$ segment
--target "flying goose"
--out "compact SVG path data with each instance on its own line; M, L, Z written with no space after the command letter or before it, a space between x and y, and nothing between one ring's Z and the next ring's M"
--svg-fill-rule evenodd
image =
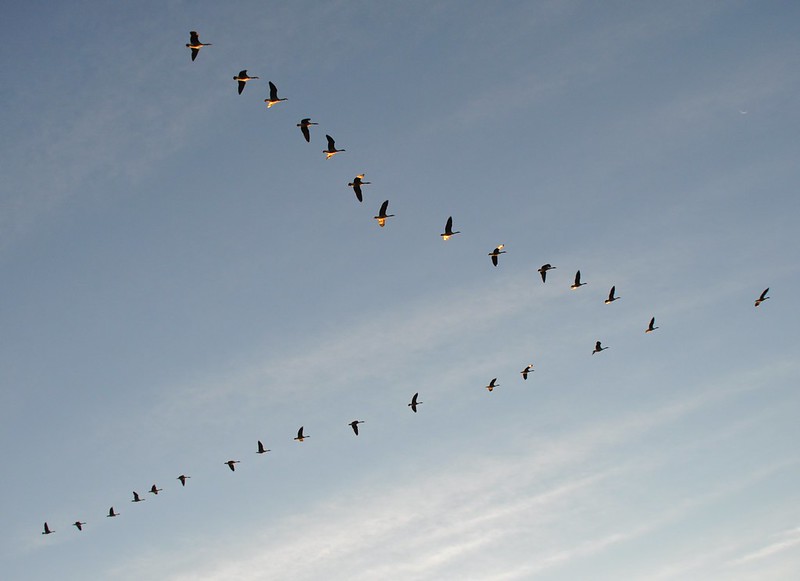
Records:
M293 439L298 441L303 443L304 439L311 437L303 434L304 428L304 426L301 426L297 432L297 436Z
M229 460L223 463L227 465L232 472L235 472L235 464L240 463L240 461L234 460Z
M543 265L538 270L539 274L540 273L543 283L547 282L546 281L546 275L549 270L556 269L556 267L552 266L552 265L548 263Z
M659 328L659 327L654 326L655 322L655 317L652 317L649 323L648 327L645 331L645 333L649 333Z
M359 202L363 201L361 186L372 183L370 182L364 182L362 181L366 174L358 174L348 186L352 187Z
M120 513L118 513L114 511L114 506L110 507L107 517L115 517L119 516Z
M238 81L238 94L242 94L242 93L247 82L251 80L257 79L260 77L251 77L247 75L247 70L242 70L239 74L233 77L233 80Z
M609 293L608 297L604 302L604 304L609 304L621 298L622 297L616 296L615 295L615 286L612 286Z
M43 532L40 534L47 535L54 533L56 531L50 529L47 522L44 522L44 525Z
M523 380L527 380L528 376L530 372L534 371L533 366L534 368L533 364L529 364L519 373L521 373Z
M407 406L411 408L412 412L417 413L417 406L423 403L424 402L418 401L418 393L415 393L412 398L411 403L407 404Z
M586 284L581 282L581 276L580 271L579 269L576 273L574 282L570 287L570 289L575 290L582 286Z
M389 215L385 212L387 212L388 206L389 201L387 200L382 203L378 215L373 218L377 220L380 227L384 227L388 217L394 217L394 215Z
M277 88L272 81L269 81L270 93L269 98L264 100L267 104L267 108L271 108L274 105L282 101L289 100L286 98L278 98L277 93Z
M133 500L130 501L136 503L141 502L147 500L140 497L136 491L133 491Z
M185 46L191 49L191 60L194 61L201 48L205 46L211 46L211 43L200 43L198 33L195 31L190 31L190 42Z
M755 303L755 307L757 307L766 300L770 298L771 297L766 296L769 290L768 286L761 294L758 299L756 299Z
M185 486L185 483L187 479L192 478L189 476L187 476L183 474L176 478L181 482L182 486Z
M348 424L352 429L355 435L357 436L359 435L358 424L364 423L364 421L356 420L354 420Z
M328 148L322 152L326 154L326 159L329 159L336 154L340 152L344 152L344 149L336 149L334 140L331 136L326 134L326 138L328 143Z
M86 524L86 522L75 521L73 524L79 531L82 531L82 526Z
M494 388L499 386L500 385L496 383L497 379L498 378L493 378L486 387L486 389L490 392L492 392Z
M272 450L268 449L265 449L263 444L260 440L256 443L258 444L257 454L263 454Z
M149 492L155 495L158 495L159 492L163 490L164 489L157 488L156 484L153 484Z
M447 240L454 235L460 233L460 231L453 231L452 226L453 220L451 215L447 220L444 233L440 234L443 240Z
M503 250L505 244L500 244L488 255L491 257L492 263L495 267L498 265L498 259L499 255L507 252Z
M595 345L595 347L592 353L592 355L603 350L608 349L608 347L602 347L601 345L601 341L597 341Z
M310 118L303 118L300 123L297 124L297 127L300 127L302 133L306 141L310 143L310 135L309 126L313 125L317 125L319 123L311 122Z

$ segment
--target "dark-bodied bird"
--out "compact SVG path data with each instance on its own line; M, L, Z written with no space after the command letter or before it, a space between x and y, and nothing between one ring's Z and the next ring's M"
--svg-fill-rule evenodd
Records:
M163 490L164 489L157 488L156 484L153 484L149 492L155 495L159 495L157 494Z
M262 454L272 451L269 449L265 449L265 448L263 444L260 440L256 442L258 446L257 453L258 454Z
M394 215L390 215L386 213L388 208L389 201L387 200L382 203L378 215L373 218L377 220L380 227L384 227L388 217L394 217Z
M766 296L769 290L768 286L761 294L758 299L756 299L755 303L755 307L757 307L766 300L770 298L771 297Z
M257 79L260 77L251 77L247 74L247 70L242 70L239 74L233 77L233 81L234 80L238 82L238 94L242 94L243 91L247 82L251 80Z
M135 491L133 491L133 500L130 501L133 502L137 502L135 503L141 502L146 500L147 499L140 498L139 494Z
M348 187L352 187L359 202L363 201L361 186L369 184L372 182L364 182L362 181L365 176L364 173L356 175L352 182L348 183Z
M574 282L570 287L570 289L574 290L586 284L581 282L581 274L579 269L576 273Z
M119 516L120 513L115 512L113 505L111 508L110 506L109 512L107 516L107 518L110 517L115 517Z
M544 283L546 282L546 275L549 270L556 269L556 267L552 266L552 265L548 263L543 265L538 270L541 276L543 284Z
M50 529L47 522L44 522L44 525L43 532L40 534L47 535L54 533L56 531Z
M176 478L181 482L182 486L185 486L186 480L192 477L188 476L182 474L182 475Z
M357 436L359 435L358 424L364 423L364 421L356 420L354 420L348 424L352 429L355 435Z
M310 118L303 118L300 123L297 124L297 127L300 127L302 133L306 141L310 143L310 132L309 127L312 125L318 125L318 123L312 122Z
M451 215L447 220L444 233L440 234L443 240L447 240L454 235L460 233L460 231L453 231L452 228L453 220Z
M615 295L615 286L612 286L609 293L608 297L604 302L604 304L609 304L621 298L622 297L616 296Z
M530 372L534 371L533 366L534 368L533 364L529 364L519 373L521 373L523 380L527 380L528 376Z
M659 327L654 326L655 324L655 317L652 317L649 323L648 327L645 331L645 333L649 333L659 328Z
M491 257L492 263L496 267L498 264L498 258L500 254L507 252L503 250L505 244L499 244L491 253L487 254Z
M82 526L86 524L86 522L75 521L73 524L79 531L82 531Z
M601 341L597 341L594 350L592 351L592 355L606 349L608 349L608 347L602 347L601 345Z
M282 101L289 100L286 98L278 98L277 93L277 87L269 80L270 93L269 98L264 100L267 104L267 108L271 108L274 105Z
M240 463L240 461L234 460L229 460L223 463L229 467L229 468L233 473L235 470L235 464Z
M185 46L191 49L191 60L194 61L201 48L205 46L211 46L211 43L201 43L199 39L198 33L195 31L190 31L190 42Z
M304 435L304 426L301 426L297 432L297 436L293 439L297 441L302 442L304 441L304 439L311 437L307 435Z
M497 379L498 378L493 378L486 387L486 389L490 392L492 392L494 388L499 386L500 385L496 383Z
M414 394L410 403L406 405L411 408L412 412L417 413L417 406L422 404L424 402L418 401L418 392Z
M326 154L326 159L329 159L336 154L340 152L344 152L344 149L336 149L334 140L331 136L326 134L326 138L328 143L328 148L322 152Z

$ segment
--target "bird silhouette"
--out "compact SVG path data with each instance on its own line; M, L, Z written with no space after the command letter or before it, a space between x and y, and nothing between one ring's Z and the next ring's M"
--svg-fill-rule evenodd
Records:
M303 118L300 123L297 124L297 127L300 127L302 133L306 141L310 143L310 132L309 127L312 125L318 125L318 123L311 122L311 118Z
M487 254L491 257L492 263L495 267L498 265L498 259L499 255L507 252L503 250L505 244L499 244L491 253Z
M492 392L494 388L499 386L500 385L496 383L497 379L498 378L493 378L486 387L486 389L490 392Z
M460 231L453 231L452 228L453 220L451 215L447 220L444 233L440 234L443 240L447 240L454 235L460 233Z
M119 516L120 513L118 513L114 511L114 506L110 507L107 517L107 518L111 517L115 517Z
M133 499L130 501L136 503L144 501L147 499L140 498L139 494L135 491L133 491Z
M771 297L766 296L769 290L768 286L761 294L758 299L756 299L755 303L755 307L757 307L766 300L767 300Z
M352 429L355 435L358 436L359 434L358 424L364 423L364 421L356 420L354 420L348 424Z
M418 401L418 393L415 393L412 398L411 403L407 404L410 409L411 407L412 412L417 413L417 406L422 404L424 402Z
M242 70L239 74L233 77L233 80L238 81L238 94L242 94L243 91L247 82L251 80L257 79L260 77L251 77L247 74L247 70Z
M539 274L540 273L542 280L543 283L547 282L546 281L546 275L549 270L556 269L556 267L552 266L552 265L548 263L543 265L538 269Z
M336 154L340 152L344 152L344 149L336 149L334 140L331 136L326 134L326 138L328 143L328 148L322 152L326 154L326 159L329 159Z
M269 81L270 93L269 98L264 100L267 104L267 108L271 108L274 105L282 101L289 100L286 98L278 98L277 93L277 88L272 81Z
M659 327L654 326L655 324L655 317L652 317L649 323L648 327L645 331L645 333L650 333L659 328Z
M592 355L596 353L600 352L606 349L608 349L608 347L602 347L601 345L601 341L597 341L594 350L592 351Z
M361 186L372 183L370 182L364 182L362 181L365 176L366 175L362 173L357 175L353 180L353 182L348 183L348 186L352 187L359 202L363 201Z
M235 472L235 464L240 463L240 461L234 460L229 460L223 463L229 467L229 469L233 472Z
M609 293L608 297L604 302L604 304L609 304L621 298L622 297L616 296L615 295L615 286L612 286Z
M211 43L204 43L200 42L198 34L196 31L190 31L190 42L185 46L191 49L191 59L193 62L196 58L201 48L205 46L211 46Z
M182 486L185 486L187 478L188 479L192 477L188 476L182 474L178 477L176 478L181 482Z
M581 282L581 274L579 269L576 273L574 282L570 287L570 289L575 290L582 286L586 284Z
M302 442L304 441L304 439L311 437L307 435L304 435L304 426L301 426L297 432L297 436L293 439L297 441Z
M272 451L269 449L265 449L263 444L260 440L256 443L258 444L257 454L262 454Z
M44 522L43 532L40 534L47 535L51 534L57 531L54 530L51 530L49 527L47 522Z
M72 524L80 531L82 531L82 527L86 524L86 522L76 521Z
M157 488L156 484L153 484L149 491L151 493L155 495L159 495L157 494L163 490L164 489Z
M387 211L389 201L385 200L382 204L379 211L378 215L373 218L377 220L380 227L384 227L388 217L394 217L394 215L390 215L386 213Z
M527 380L528 376L530 372L534 371L533 366L533 364L529 364L519 373L521 373L523 380Z

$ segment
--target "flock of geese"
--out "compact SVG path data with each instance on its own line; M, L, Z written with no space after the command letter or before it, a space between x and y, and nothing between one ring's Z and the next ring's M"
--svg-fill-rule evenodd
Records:
M200 42L198 32L190 31L190 42L185 45L191 50L191 60L195 61L201 49L213 44ZM362 187L371 183L364 180L365 174L358 174L348 185L353 190L358 201L363 202ZM238 94L242 94L248 82L260 79L256 76L249 76L245 68L232 78L237 84ZM268 81L269 87L269 97L264 100L268 108L288 99L278 97L278 88L272 81ZM297 124L306 142L311 142L310 126L319 125L308 118L304 118ZM378 215L374 217L380 227L384 227L387 219L395 215L387 213L389 200L385 200L381 205ZM334 139L330 135L326 135L327 147L323 152L328 159L345 150L336 148ZM453 231L453 219L451 215L445 223L444 232L439 235L446 242L461 231ZM498 266L500 254L505 254L504 244L500 244L488 254L494 266ZM547 273L558 268L548 263L538 269L542 283L546 283ZM418 407L423 403L416 392L407 405L413 413L417 413ZM623 297L616 295L616 287L612 286L603 304L609 305ZM570 290L576 290L588 283L581 281L581 271L577 270ZM769 288L765 288L755 301L754 306L758 307L769 298ZM523 380L527 380L529 374L535 370L532 363L527 365L519 372ZM366 423L362 420L353 420L348 424L355 436L359 435L359 424ZM310 437L301 426L293 440L301 442ZM644 333L649 334L660 328L655 325L655 317L652 317ZM597 340L591 354L593 355L609 348ZM224 462L232 473L236 471L236 465L241 461L232 459ZM137 491L133 491L131 503L139 503L146 500ZM48 522L44 522L42 535L49 535L55 533L56 529L51 529ZM259 439L256 452L260 455L270 452ZM485 387L490 392L500 385L494 377ZM185 487L190 476L181 473L176 479ZM79 531L82 531L87 522L77 520L71 524ZM112 505L106 514L107 518L116 518L119 514ZM147 492L157 496L163 489L154 484Z

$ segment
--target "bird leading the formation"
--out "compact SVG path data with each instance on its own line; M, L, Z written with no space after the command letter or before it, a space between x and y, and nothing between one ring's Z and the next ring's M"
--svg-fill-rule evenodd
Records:
M182 486L185 486L187 478L188 479L192 477L188 476L182 474L178 477L176 478L181 482Z
M359 202L363 201L361 186L369 184L372 182L366 182L362 181L365 176L363 173L356 175L352 182L348 183L348 187L352 187Z
M293 439L297 441L302 442L304 441L304 439L311 437L307 435L304 435L304 426L301 426L297 432L297 436Z
M269 85L270 91L269 98L264 100L267 104L267 108L271 108L274 105L282 101L289 100L286 98L278 98L277 92L277 88L272 81L269 81Z
M133 491L133 499L130 501L136 503L144 501L147 499L140 498L139 494L135 491Z
M451 215L447 220L444 233L440 234L443 240L447 240L456 234L460 233L460 231L453 231L452 228L453 220Z
M500 254L507 252L503 250L505 244L499 244L491 253L487 254L491 257L492 263L496 267L498 264L498 258Z
M364 421L356 420L354 420L348 424L352 429L355 435L358 436L359 434L358 424L364 423Z
M120 516L119 515L120 513L115 512L113 505L112 508L111 506L107 515L107 518Z
M596 353L600 352L606 349L608 349L608 347L602 347L601 345L601 341L596 341L595 347L593 351L592 350L592 355Z
M659 327L655 326L655 317L652 317L649 323L648 327L645 331L645 333L650 333L659 328Z
M306 141L310 143L310 132L309 127L312 125L318 125L318 123L312 122L310 118L303 118L297 125L297 127L300 127L302 133Z
M581 282L581 274L579 269L576 273L575 277L574 282L570 287L571 290L575 290L582 286L586 284Z
M234 460L229 460L223 463L229 467L229 469L233 472L235 472L235 464L240 463L240 461Z
M242 70L239 74L233 77L233 81L234 80L238 82L238 94L242 94L243 91L247 82L258 78L260 77L252 77L247 74L247 70Z
M196 31L190 31L190 42L185 46L191 49L191 59L193 62L196 58L201 48L205 46L211 46L211 43L204 43L200 42L198 34Z
M82 527L86 524L86 522L76 521L72 524L80 531L82 531Z
M544 284L546 281L546 276L548 271L557 268L553 266L552 265L548 263L543 265L538 269L538 271L541 275L542 281Z
M260 440L258 441L257 442L257 454L262 454L272 451L269 449L265 449L265 448L263 444Z
M612 286L609 293L608 297L604 302L604 304L609 304L621 298L622 297L616 296L615 295L615 286Z
M490 392L492 392L494 388L499 386L500 385L496 383L497 379L498 378L493 378L486 387L486 389Z
M159 495L157 494L163 490L164 489L157 488L156 484L153 484L149 491L151 493L155 495Z
M47 535L54 533L56 531L50 529L47 522L44 522L43 532L40 534Z
M533 364L529 364L519 373L521 373L523 380L527 380L528 376L530 372L534 371Z
M422 404L424 402L418 401L418 392L414 394L412 398L411 403L407 404L408 407L410 407L412 412L417 413L417 406Z
M757 307L766 300L767 300L771 297L766 296L769 290L768 286L761 294L758 299L756 299L755 303L755 307Z
M394 217L394 215L390 215L386 213L388 208L389 201L387 200L382 203L378 215L373 218L377 220L380 227L384 227L388 217Z
M336 149L334 140L331 136L326 134L326 138L328 143L328 148L322 152L326 154L326 159L329 159L336 154L340 152L344 152L344 149Z

